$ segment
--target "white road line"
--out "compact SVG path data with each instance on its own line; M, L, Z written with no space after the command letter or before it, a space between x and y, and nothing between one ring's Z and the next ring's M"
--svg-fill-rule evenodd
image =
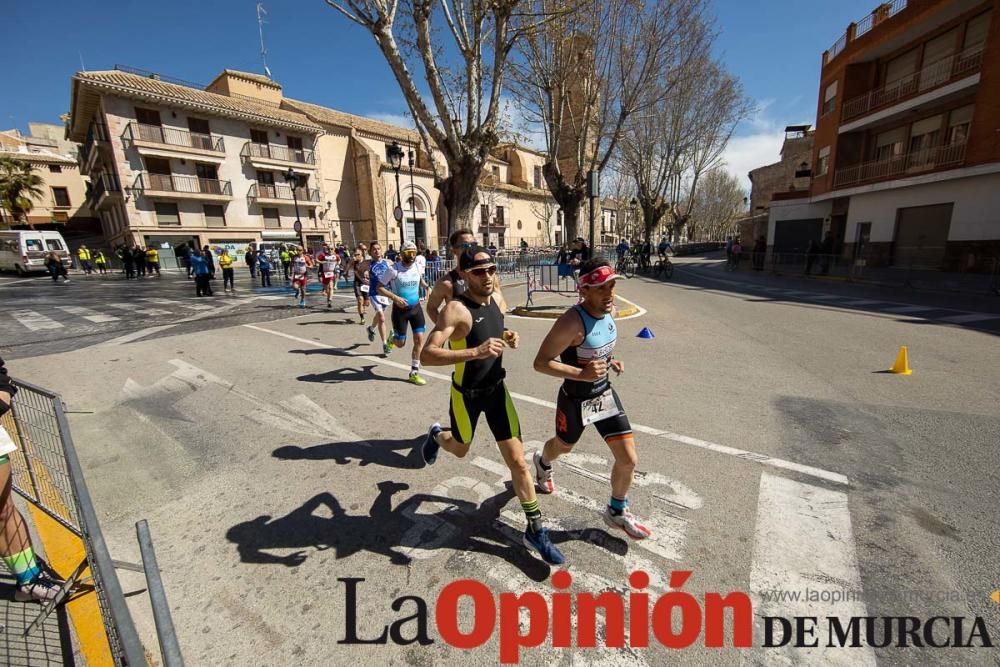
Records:
M32 331L58 329L63 327L64 325L35 311L27 310L13 311L11 315L21 324Z
M764 472L761 476L750 586L755 612L755 637L763 637L762 616L801 617L839 617L845 624L850 617L865 617L866 613L846 494L797 482ZM818 648L799 648L767 649L767 664L877 665L871 647L846 649L826 646L826 626L817 625L816 634L820 639ZM749 654L743 660L744 664L756 664ZM820 602L806 600L807 596L817 595ZM784 599L774 599L778 593L784 594ZM800 601L788 597L798 594Z
M939 321L954 323L969 323L996 319L1000 318L1000 314L976 313L969 313L969 314L953 316L942 318Z
M121 320L118 317L97 312L88 308L76 306L58 306L57 308L73 315L75 315L92 322L99 323L111 322Z
M633 430L721 454L732 456L764 465L796 472L825 480L829 482L846 485L850 483L848 478L842 474L749 451L710 442L660 429L641 425L632 422ZM330 345L250 324L243 324L246 328L295 341L316 348L330 348ZM511 392L511 397L521 401L553 409L557 408L555 403L527 395ZM355 358L408 371L411 366L372 356L364 355ZM420 374L451 383L451 376L422 369Z
M206 304L186 303L179 301L161 298L143 298L139 300L160 305L166 305L177 306L188 309L201 311L202 310L211 310L215 307Z
M128 311L132 313L144 315L169 315L173 312L165 310L153 308L137 308L135 304L123 303L108 303L107 306L116 309Z

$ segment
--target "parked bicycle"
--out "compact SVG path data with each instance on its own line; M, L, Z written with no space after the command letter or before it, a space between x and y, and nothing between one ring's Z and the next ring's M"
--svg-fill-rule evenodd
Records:
M630 254L626 254L618 258L615 268L616 273L630 279L634 277L635 271L635 263Z

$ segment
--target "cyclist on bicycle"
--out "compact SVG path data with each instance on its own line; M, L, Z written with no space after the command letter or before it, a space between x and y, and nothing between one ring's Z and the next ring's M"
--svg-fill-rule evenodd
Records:
M673 253L673 249L672 246L666 237L662 237L658 245L657 250L659 258L662 260L665 258L668 251Z
M627 239L623 237L618 245L617 244L616 250L617 256L619 260L627 254L629 250L629 244Z

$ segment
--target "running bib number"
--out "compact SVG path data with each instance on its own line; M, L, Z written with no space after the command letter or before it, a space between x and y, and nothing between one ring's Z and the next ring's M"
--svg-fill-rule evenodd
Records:
M330 279L334 278L335 274L335 272L331 271L327 271L325 272L324 273L324 277L328 279Z
M359 288L360 292L368 294L370 290L369 285L361 285Z
M608 418L617 416L621 413L621 409L616 400L611 390L609 389L597 397L583 401L581 405L582 424L586 425L593 424Z

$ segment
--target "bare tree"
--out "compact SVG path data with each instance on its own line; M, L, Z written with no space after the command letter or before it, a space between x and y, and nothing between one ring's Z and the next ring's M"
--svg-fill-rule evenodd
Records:
M371 33L394 75L415 121L434 173L434 182L447 209L449 233L456 223L468 224L477 202L477 183L491 151L498 143L498 125L503 82L509 54L518 40L538 27L539 18L520 12L528 0L325 0L328 5ZM446 165L440 165L438 155L444 158ZM413 71L420 71L419 81Z
M753 108L737 80L709 57L710 43L702 43L700 52L680 69L663 73L657 84L670 88L671 93L657 109L660 113L651 113L636 117L627 127L622 141L621 168L630 173L636 184L637 199L642 210L647 239L662 221L668 225L672 235L680 232L690 217L700 179L703 175L719 166L726 146L737 124L749 115Z
M742 214L744 207L744 199L747 194L743 189L739 180L722 167L717 167L706 173L691 202L691 211L688 223L688 234L693 239L708 241L718 241L736 233L736 221Z
M587 171L603 171L611 160L626 122L633 115L657 104L662 99L648 93L661 72L676 66L691 49L688 44L705 39L698 20L704 0L531 0L536 12L553 17L543 29L530 33L518 45L518 53L512 60L512 89L528 121L539 124L544 130L547 158L543 171L547 185L563 212L568 237L578 235L578 215L585 199ZM664 96L669 91L656 87Z

